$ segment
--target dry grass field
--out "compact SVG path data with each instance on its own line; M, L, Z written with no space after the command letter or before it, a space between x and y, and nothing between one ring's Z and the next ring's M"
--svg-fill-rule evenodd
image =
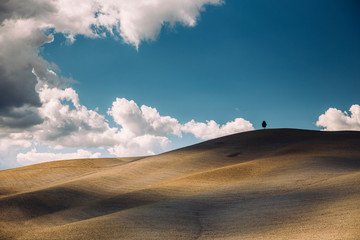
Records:
M247 132L228 136L159 155L140 158L89 159L59 161L0 171L0 239L178 239L353 239L360 240L360 132L327 132L284 129L276 129Z

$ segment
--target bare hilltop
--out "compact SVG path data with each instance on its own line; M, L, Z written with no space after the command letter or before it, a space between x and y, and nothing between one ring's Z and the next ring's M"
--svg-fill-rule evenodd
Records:
M212 140L159 155L135 158L83 159L50 162L19 168L0 171L0 239L165 239L301 239L360 239L360 132L330 132L287 129L268 129L241 133Z

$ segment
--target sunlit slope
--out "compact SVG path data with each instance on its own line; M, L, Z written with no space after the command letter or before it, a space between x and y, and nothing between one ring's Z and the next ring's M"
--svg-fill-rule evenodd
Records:
M140 158L75 160L52 162L14 169L0 171L0 239L360 239L360 132L324 132L284 129L255 131L237 134L213 140L160 155Z

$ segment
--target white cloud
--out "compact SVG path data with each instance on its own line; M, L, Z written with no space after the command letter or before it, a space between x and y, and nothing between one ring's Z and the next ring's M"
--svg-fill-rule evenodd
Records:
M321 115L316 123L317 127L322 127L327 131L351 130L355 130L360 131L360 105L356 104L350 107L350 115L345 111L343 112L335 108L329 108L325 113Z
M125 131L129 131L137 136L148 134L158 136L165 136L171 134L181 136L180 125L177 120L168 116L160 116L160 115L156 108L152 108L145 105L141 105L141 110L136 103L132 100L130 101L124 98L117 98L115 102L113 102L112 108L108 109L108 114L113 117L115 122L123 127Z
M74 89L68 88L62 90L57 88L50 88L45 86L38 91L42 105L38 110L43 121L36 126L17 132L5 132L0 137L0 152L11 152L14 156L14 150L25 149L38 144L58 149L65 148L89 148L104 147L110 154L121 157L128 156L135 156L156 154L171 149L171 142L167 136L172 135L181 137L182 132L191 133L197 138L208 139L253 129L252 124L242 118L238 118L221 126L212 120L205 123L191 121L181 125L177 119L167 116L163 116L154 108L144 105L139 108L137 104L131 100L117 98L107 112L120 127L110 127L105 117L94 110L89 110L80 103L78 95ZM63 154L39 153L34 149L26 153L17 154L17 161L21 164L30 164L56 159L97 157L84 149L72 154Z
M155 136L166 136L172 134L181 137L183 132L192 133L195 137L203 139L209 139L245 131L254 130L253 125L248 121L242 118L238 118L221 126L213 120L207 121L207 123L197 122L193 120L183 125L180 124L177 119L167 116L161 116L157 109L144 105L142 105L140 109L137 104L132 100L128 100L124 98L117 98L115 102L113 102L112 108L108 108L108 114L113 117L114 121L123 127L123 131L136 136L152 135Z
M81 149L79 149L75 152L71 153L55 153L37 152L37 149L33 149L26 153L21 153L17 154L17 161L22 165L28 165L45 162L57 160L75 159L90 158L99 158L101 155L101 153L92 153L92 152Z
M0 115L6 114L6 109L16 107L21 107L27 103L29 106L40 107L40 101L36 89L37 79L33 73L33 69L42 74L48 65L44 60L37 56L36 48L52 40L52 36L46 36L40 31L26 21L22 20L9 20L0 25L0 110ZM46 79L46 74L44 74L43 79ZM53 81L53 77L48 79Z
M39 116L39 112L37 108L28 104L26 104L20 107L15 107L7 109L5 114L2 117L0 113L0 129L4 131L2 132L9 131L11 128L11 132L16 132L14 131L26 128L25 129L41 123L43 122L43 119Z
M42 104L42 106L39 110L40 114L44 121L35 133L35 139L41 142L54 145L58 147L97 147L117 144L118 133L118 128L111 128L106 121L104 116L100 115L96 111L87 109L84 105L80 105L77 93L71 88L62 89L44 87L39 93ZM62 100L66 100L69 102L62 102Z
M248 121L244 119L240 118L236 118L235 120L227 123L221 126L213 120L207 121L207 123L199 122L192 120L184 125L182 128L182 132L192 133L195 137L203 139L210 139L219 137L240 132L249 131L254 129L252 124Z
M107 0L99 2L99 7L100 13L97 19L98 25L103 26L109 31L111 31L115 25L116 29L120 34L124 41L138 47L141 41L146 40L155 40L162 27L167 23L172 26L179 23L185 26L195 26L200 13L206 5L219 5L224 2L221 0L141 0L134 1L130 0L116 1Z

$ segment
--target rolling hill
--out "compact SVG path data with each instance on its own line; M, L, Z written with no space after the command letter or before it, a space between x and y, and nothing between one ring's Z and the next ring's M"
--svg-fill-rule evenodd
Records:
M290 129L270 129L240 133L216 139L155 156L133 158L83 159L50 162L13 169L0 171L0 239L191 239L360 239L360 132L326 132Z

